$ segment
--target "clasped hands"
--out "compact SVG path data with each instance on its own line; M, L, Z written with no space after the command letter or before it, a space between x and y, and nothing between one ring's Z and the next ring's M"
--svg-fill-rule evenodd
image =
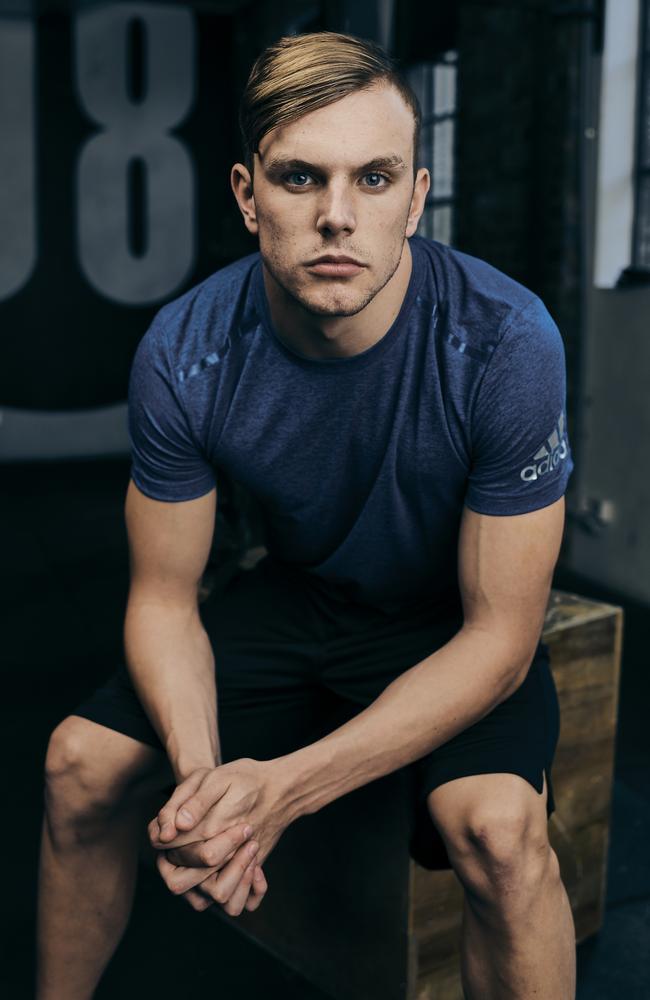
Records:
M230 916L237 916L245 909L252 911L260 905L268 886L261 866L290 822L271 762L242 758L214 768L200 768L193 771L177 787L171 797L148 826L149 840L158 853L156 861L159 872L170 891L183 896L195 910L204 910L218 902Z

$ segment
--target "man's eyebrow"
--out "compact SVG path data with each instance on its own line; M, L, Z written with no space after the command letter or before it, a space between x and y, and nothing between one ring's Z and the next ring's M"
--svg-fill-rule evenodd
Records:
M278 155L266 161L260 156L264 168L268 174L275 174L285 170L304 170L317 173L323 173L322 168L305 160L285 157ZM400 172L406 169L407 165L401 156L395 154L378 157L354 169L355 173L369 172L376 170L392 170L396 172Z

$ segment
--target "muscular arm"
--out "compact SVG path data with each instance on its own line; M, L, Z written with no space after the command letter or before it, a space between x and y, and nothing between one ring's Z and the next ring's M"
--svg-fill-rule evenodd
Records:
M147 498L131 480L127 492L125 512L129 543L131 578L124 628L124 639L127 664L134 686L151 722L165 747L178 782L197 767L214 767L220 760L216 713L215 665L212 649L198 613L198 587L207 561L213 534L217 499L215 490L195 500L170 503Z
M448 643L394 680L368 708L321 740L273 762L284 782L284 806L293 817L315 812L334 799L423 756L486 715L520 685L528 669L541 634L554 568L560 548L564 521L564 497L552 504L533 512L511 516L490 516L464 508L459 541L459 576L464 613L464 625Z

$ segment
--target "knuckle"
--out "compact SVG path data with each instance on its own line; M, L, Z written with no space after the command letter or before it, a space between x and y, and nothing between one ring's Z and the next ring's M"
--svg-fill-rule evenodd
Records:
M214 899L221 904L227 903L230 897L230 895L226 889L220 886L216 886L212 893Z
M238 861L245 868L247 868L255 857L260 846L254 840L241 847L238 856Z
M182 804L182 808L187 810L190 814L196 818L197 810L202 810L204 806L201 794L194 794Z
M216 852L212 846L208 844L203 844L199 849L198 853L200 861L205 865L210 866L217 862Z

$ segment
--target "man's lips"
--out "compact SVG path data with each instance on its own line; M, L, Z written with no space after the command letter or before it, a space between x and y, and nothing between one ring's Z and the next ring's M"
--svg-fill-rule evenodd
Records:
M312 271L325 276L338 277L352 276L359 273L366 265L365 265L350 257L342 255L324 255L304 265Z

